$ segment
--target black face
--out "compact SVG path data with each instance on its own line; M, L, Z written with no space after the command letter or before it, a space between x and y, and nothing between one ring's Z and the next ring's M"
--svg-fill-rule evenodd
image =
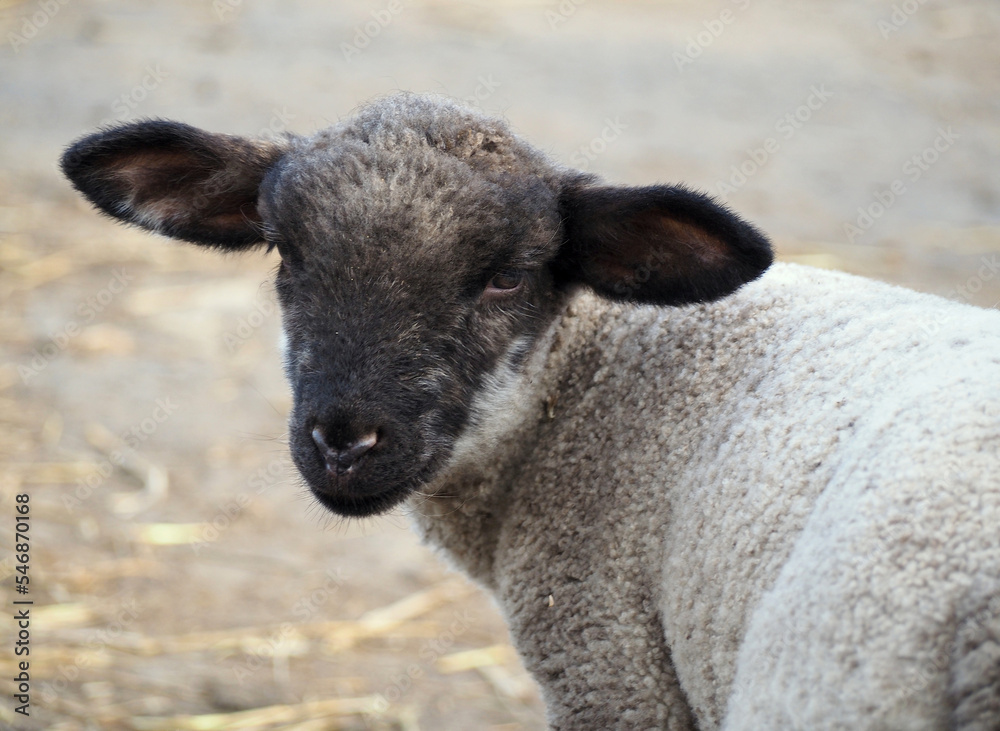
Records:
M389 509L436 475L468 421L471 403L485 380L501 365L517 365L554 311L555 297L549 265L558 251L560 227L554 193L539 182L515 192L445 157L431 161L450 179L462 178L460 187L413 184L393 190L386 181L398 172L392 169L358 178L342 172L371 164L368 147L347 147L332 160L328 154L314 162L293 158L276 168L264 183L260 209L267 235L282 257L276 284L284 315L287 344L286 371L295 396L289 436L294 461L322 505L344 516L367 516ZM462 217L442 215L442 209L461 210Z

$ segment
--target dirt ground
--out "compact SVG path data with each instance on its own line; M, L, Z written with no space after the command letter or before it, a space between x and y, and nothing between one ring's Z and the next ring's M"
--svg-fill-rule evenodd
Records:
M772 235L782 258L859 273L987 307L1000 306L1000 10L995 2L664 2L565 0L321 2L317 0L183 0L130 3L119 0L0 0L0 476L3 614L10 617L15 599L30 599L30 719L14 714L16 624L0 621L0 726L22 729L542 729L545 718L537 692L510 649L503 622L487 597L446 568L410 534L404 512L366 522L343 522L321 512L288 466L283 432L290 401L277 356L278 321L268 277L275 261L262 254L224 258L115 225L91 212L56 171L63 145L100 124L153 116L233 133L310 132L350 113L363 100L397 89L440 91L506 116L520 132L559 159L626 183L683 181L720 196ZM15 595L14 517L16 494L30 494L30 594Z

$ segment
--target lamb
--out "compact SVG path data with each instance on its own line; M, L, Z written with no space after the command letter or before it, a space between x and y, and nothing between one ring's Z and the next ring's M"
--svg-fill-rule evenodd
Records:
M367 517L406 503L422 536L497 598L523 661L541 686L553 729L1000 729L1000 314L847 275L773 262L769 241L757 229L703 195L678 186L617 187L553 162L511 132L506 123L438 97L398 94L372 102L347 121L309 136L260 141L209 133L171 121L143 121L105 129L74 143L61 160L65 175L105 214L152 231L228 252L275 247L282 259L275 277L287 339L286 370L295 399L289 425L293 460L321 504L343 516Z

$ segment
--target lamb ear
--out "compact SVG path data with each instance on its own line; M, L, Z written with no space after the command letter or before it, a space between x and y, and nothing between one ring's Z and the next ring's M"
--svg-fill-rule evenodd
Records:
M564 281L582 281L607 298L663 305L677 305L715 300L729 294L746 283L759 277L774 261L769 241L760 231L708 197L681 187L655 186L635 188L591 185L569 187L561 193L560 204L564 221L565 239L554 268L557 276Z
M104 213L143 228L194 243L229 250L243 249L262 242L257 200L261 179L286 149L281 144L207 132L185 124L156 120L128 124L106 129L78 140L66 151L61 160L62 170L76 188Z

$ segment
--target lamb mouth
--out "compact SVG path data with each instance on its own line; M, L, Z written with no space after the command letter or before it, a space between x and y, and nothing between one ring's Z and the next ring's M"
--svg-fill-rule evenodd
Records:
M364 495L352 495L339 492L335 494L325 490L319 490L314 487L312 491L319 503L328 510L343 517L366 518L386 513L404 501L414 490L409 487L394 487Z
M339 475L334 471L324 469L319 475L312 471L308 474L300 468L300 472L316 499L324 508L342 517L355 518L365 518L387 513L435 479L447 458L448 452L426 457L415 472L395 480L390 479L384 482L376 475L366 474L364 469Z

